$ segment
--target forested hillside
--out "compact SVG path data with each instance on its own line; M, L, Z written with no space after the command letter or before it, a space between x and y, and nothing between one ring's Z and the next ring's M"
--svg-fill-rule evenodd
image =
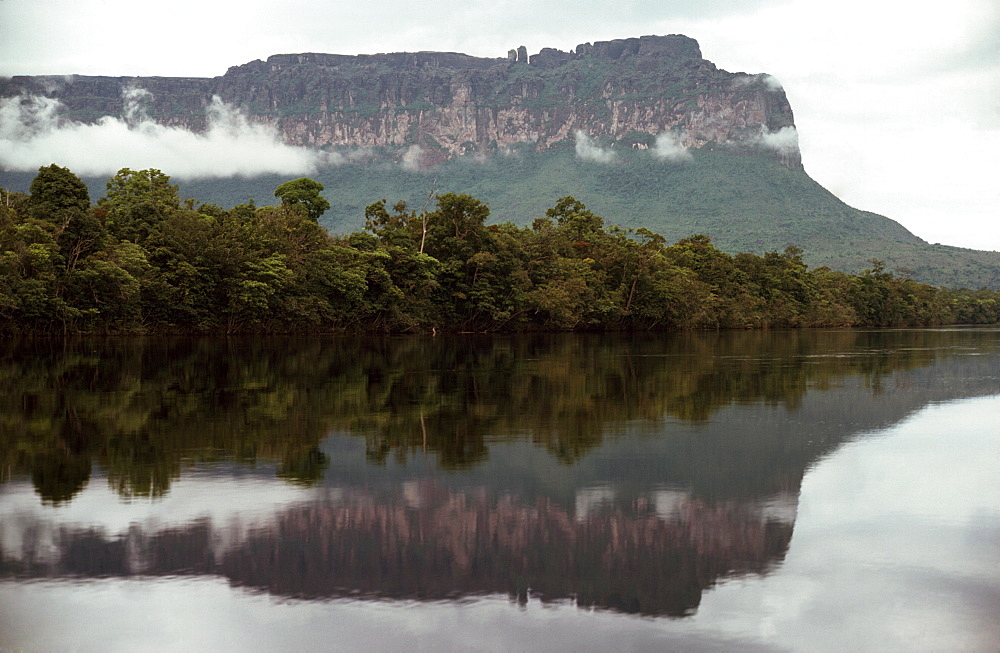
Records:
M661 161L641 150L616 150L613 163L600 163L579 159L571 144L542 153L526 152L480 160L469 157L447 162L429 171L411 171L374 162L321 169L313 176L324 184L331 208L319 221L335 234L346 234L364 227L364 207L374 199L385 198L392 204L401 199L420 209L431 191L469 194L489 204L492 222L510 221L524 227L546 212L556 198L570 195L612 224L634 229L645 227L672 242L693 234L708 234L717 248L728 253L780 251L790 245L803 250L803 260L812 267L824 266L856 274L870 267L871 258L883 260L888 271L936 286L1000 289L1000 252L979 251L925 242L894 220L849 206L819 184L802 169L791 169L766 154L736 153L726 149L701 148L682 161ZM180 182L182 195L230 206L254 197L265 202L283 178L274 176L262 178Z
M412 208L423 209L431 192L468 194L490 205L489 223L508 222L525 227L551 207L557 197L573 196L608 223L634 229L645 227L672 242L693 234L709 234L715 247L727 253L782 251L788 244L803 250L803 260L811 267L824 266L856 274L870 267L871 258L883 260L887 271L936 286L1000 289L1000 254L926 243L893 220L848 206L799 169L791 169L768 156L702 148L681 162L661 161L641 150L615 150L616 160L610 164L581 160L569 144L543 153L523 151L487 159L463 157L427 170L409 170L375 159L319 169L310 176L324 185L323 195L332 206L318 221L337 237L364 229L364 208L374 200L385 198L390 206L403 199ZM179 196L230 208L254 199L261 204L271 203L274 189L289 177L267 175L207 180L178 180ZM28 192L34 173L0 174L0 185ZM94 199L104 195L107 177L83 177Z
M893 275L877 259L859 276L822 267L809 270L799 249L730 255L717 249L707 235L690 235L670 245L664 237L643 227L627 230L611 226L574 197L563 196L525 228L511 223L488 224L489 206L468 194L440 193L424 211L378 199L365 208L366 230L332 237L317 221L329 205L318 182L305 178L284 182L274 192L280 204L258 207L252 202L227 208L182 199L167 175L157 170L122 170L107 183L106 194L93 206L86 186L71 170L54 165L41 168L27 195L3 192L0 224L0 330L10 333L219 333L264 332L607 330L929 325L1000 322L1000 295L992 291L944 290Z

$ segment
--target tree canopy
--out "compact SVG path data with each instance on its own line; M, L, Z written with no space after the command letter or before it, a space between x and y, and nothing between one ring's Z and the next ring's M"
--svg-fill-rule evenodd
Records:
M87 186L69 169L53 164L40 168L30 187L29 214L32 218L60 222L69 221L90 210L91 203Z
M71 171L54 165L41 168L28 196L6 193L0 211L0 331L10 333L184 333L408 331L645 330L842 326L894 326L1000 322L1000 292L936 288L892 275L879 260L858 276L824 268L809 270L795 246L761 255L744 253L733 256L716 248L709 237L696 234L672 244L648 229L626 230L608 225L574 197L562 197L527 229L509 223L489 224L489 205L469 195L444 193L419 213L402 202L377 201L365 208L366 230L344 236L330 236L314 219L325 206L321 185L304 177L279 185L280 206L256 206L252 201L229 209L178 198L178 189L162 171L121 169L107 184L107 194L93 207L82 183Z
M326 211L330 208L330 204L320 193L325 189L322 184L307 177L304 177L285 182L278 186L274 193L275 197L280 198L283 205L300 205L304 207L310 219L315 221Z

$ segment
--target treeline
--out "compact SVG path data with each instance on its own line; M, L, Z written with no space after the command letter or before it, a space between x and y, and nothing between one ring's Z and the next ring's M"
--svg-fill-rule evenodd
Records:
M436 206L417 212L400 202L390 208L384 199L366 207L366 231L332 237L316 222L327 206L320 183L304 178L282 184L275 192L280 205L260 207L251 202L228 209L179 198L177 187L160 170L122 170L108 182L106 195L93 206L86 187L70 170L53 165L39 169L28 194L0 192L0 331L11 333L192 333L359 331L474 331L683 329L990 324L1000 322L1000 292L936 288L892 275L877 261L859 276L819 267L810 271L794 246L779 253L729 255L716 249L706 236L695 235L668 246L664 238L646 229L630 231L608 226L573 197L563 198L525 229L510 223L487 225L488 206L470 195L437 195Z

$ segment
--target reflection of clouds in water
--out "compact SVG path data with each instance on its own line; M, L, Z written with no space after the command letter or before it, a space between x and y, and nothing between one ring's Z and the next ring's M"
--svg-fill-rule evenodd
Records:
M774 521L794 526L797 516L799 498L797 493L784 492L766 498L760 502L759 510L762 519L766 521Z
M671 489L661 489L654 492L653 497L653 503L656 514L662 519L669 520L675 519L679 517L683 508L690 500L690 491Z
M103 580L87 582L83 588L44 582L27 585L0 582L0 605L12 607L0 616L0 643L37 640L35 632L46 632L42 648L64 650L79 648L81 642L100 642L101 650L149 650L152 641L158 650L359 650L382 651L423 650L447 651L620 650L626 641L628 650L717 650L768 651L777 649L734 638L679 631L671 621L627 618L609 612L580 610L570 602L543 604L535 598L516 605L506 596L489 595L465 599L461 603L435 602L341 600L320 602L288 601L277 603L266 595L244 592L218 580L170 578L138 581ZM65 614L53 609L84 588L88 599L74 604L74 611Z
M748 500L739 502L747 517L754 516L764 522L775 522L794 527L798 505L798 495L792 492L783 492L756 500ZM685 513L701 502L693 496L692 490L661 487L650 491L643 501L643 505L649 505L657 518L666 521L676 521L685 517ZM575 497L574 515L577 522L583 522L600 511L613 505L619 494L612 485L595 485L576 489Z
M601 485L579 488L576 490L575 497L574 514L577 521L582 522L602 507L609 505L614 501L615 496L615 492L613 488L607 485Z
M0 494L0 551L9 558L17 559L22 555L26 528L30 529L32 537L52 546L60 528L71 524L74 528L96 529L108 540L125 534L136 524L149 533L188 525L199 520L208 520L217 527L214 532L241 539L249 529L272 521L276 512L314 496L314 492L302 489L281 480L261 475L241 477L191 471L174 482L169 493L161 498L124 500L112 490L105 477L94 475L86 487L68 503L57 506L44 506L30 483L7 483Z
M455 491L428 477L403 481L396 490L374 490L365 484L315 492L310 501L295 502L264 515L229 504L227 517L213 517L205 506L187 524L161 523L148 514L121 533L93 527L93 519L58 524L24 512L18 525L23 536L11 539L10 554L4 561L7 572L34 578L161 577L194 574L223 576L236 586L256 588L279 596L327 600L355 596L432 600L448 600L507 592L524 600L533 592L548 602L570 601L583 607L646 615L688 615L697 607L702 591L721 576L767 570L786 550L792 526L775 527L760 520L754 507L736 499L713 505L687 498L676 520L657 519L649 494L627 496L608 485L582 486L569 507L543 497L520 498L516 493L493 494L483 485ZM39 551L40 535L48 535L49 550Z
M993 397L928 407L903 423L843 447L808 471L803 481L794 536L783 565L766 577L743 577L723 582L705 594L695 616L680 620L626 619L609 612L579 610L570 602L541 605L535 600L516 608L506 597L486 596L460 602L362 601L284 602L230 588L224 581L167 579L87 581L82 586L46 582L26 584L0 583L0 645L8 646L46 632L40 647L61 648L99 640L107 649L135 649L151 641L168 642L172 648L306 648L320 640L348 648L397 649L423 641L439 650L570 648L611 650L626 641L636 649L843 650L987 650L1000 636L994 621L1000 588L996 579L982 574L998 566L994 540L1000 520L1000 490L994 478L999 456L992 419L1000 410L1000 398ZM296 502L308 493L275 482L261 508L256 494L234 492L221 504L244 507L252 515ZM577 515L615 500L610 486L593 485L573 495ZM663 488L651 495L654 511L672 514L687 502L686 491ZM795 508L793 497L775 494L759 502L762 516L789 519ZM29 499L41 510L26 484L2 494L0 524ZM94 478L78 499L97 489L141 519L154 519L146 510L167 502L123 504ZM404 502L420 506L433 499L419 481L403 485ZM212 496L221 484L178 482L177 490ZM330 490L327 498L335 504L349 500L342 490Z
M766 579L746 579L725 583L706 595L694 622L713 631L740 633L760 629L762 636L795 650L966 650L989 650L1000 638L1000 627L994 619L1000 606L1000 580L992 572L1000 563L995 537L1000 519L1000 486L995 479L1000 457L995 431L995 416L1000 413L1000 397L995 396L930 407L880 435L849 444L808 473L803 481L795 533L783 566Z

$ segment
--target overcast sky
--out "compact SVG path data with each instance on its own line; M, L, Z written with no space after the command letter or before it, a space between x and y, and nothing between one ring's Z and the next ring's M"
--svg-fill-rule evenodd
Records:
M214 0L175 0L165 4L115 0L0 0L0 75L47 74L218 76L231 66L279 53L324 52L347 54L431 50L497 57L522 44L533 54L545 46L568 50L581 43L652 34L685 34L699 41L704 56L725 70L772 74L783 84L794 111L806 170L819 182L853 206L892 217L929 242L1000 251L1000 2L996 0L841 0L837 3L808 0L499 0L474 4L463 0L373 0L367 3L323 0Z

